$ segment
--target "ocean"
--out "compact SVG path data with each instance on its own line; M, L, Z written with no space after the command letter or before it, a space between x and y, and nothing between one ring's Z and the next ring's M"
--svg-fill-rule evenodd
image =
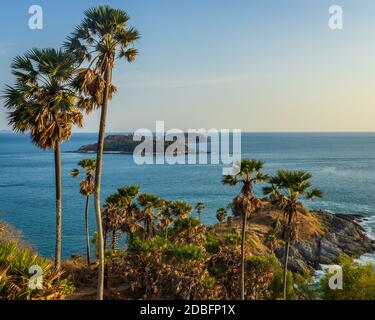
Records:
M310 208L320 208L340 213L359 214L366 216L364 226L371 235L375 237L375 133L242 133L242 157L266 160L265 171L271 174L280 168L309 170L313 175L313 184L324 192L324 198L305 204ZM1 133L0 141L0 219L9 223L22 231L25 240L44 256L52 257L54 253L55 235L54 164L52 151L41 151L31 143L28 135L20 135ZM216 210L221 207L226 207L238 191L237 188L221 185L222 165L149 165L139 166L135 164L131 155L113 154L106 154L104 158L102 194L103 200L119 187L135 184L140 185L143 192L153 193L167 199L183 199L194 205L198 202L204 202L206 206L203 221L208 224L215 223ZM84 199L79 193L79 178L72 179L70 171L80 159L95 156L68 152L76 150L82 145L96 142L97 134L81 133L74 134L71 140L62 145L63 195L63 258L85 253ZM92 200L90 211L91 235L95 228L95 220ZM259 186L256 191L261 195Z

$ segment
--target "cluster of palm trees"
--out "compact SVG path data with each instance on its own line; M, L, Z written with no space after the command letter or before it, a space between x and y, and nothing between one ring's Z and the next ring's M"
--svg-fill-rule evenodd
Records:
M245 300L245 259L246 227L247 222L251 214L261 207L262 202L257 196L254 191L254 186L258 183L268 182L270 185L263 187L263 194L268 196L272 204L284 214L283 224L276 224L280 228L276 232L285 243L283 274L283 297L287 300L287 280L288 262L290 243L296 240L298 214L304 214L307 212L300 200L305 199L313 200L318 197L322 197L322 192L318 189L312 186L310 180L313 176L309 173L302 170L293 171L285 170L279 170L274 176L270 176L262 171L265 163L258 160L248 159L241 161L239 173L234 176L224 176L223 180L223 184L232 186L241 185L241 191L239 195L235 197L231 206L233 213L241 216L242 221L241 244L241 268L240 283L241 299Z
M140 193L140 187L135 185L120 188L113 194L108 197L102 210L103 225L105 242L110 237L112 238L111 245L111 250L117 250L118 238L122 232L132 238L135 234L141 235L142 239L148 239L158 234L163 234L166 240L168 237L168 228L178 219L186 219L193 212L193 207L184 201L178 200L173 200L169 201L161 198L153 194Z
M133 46L140 36L137 30L128 26L129 16L122 10L112 8L108 6L101 6L85 11L83 20L65 42L62 49L32 49L22 56L16 57L11 66L12 72L16 79L14 85L6 87L3 97L8 113L8 123L17 132L30 132L32 141L40 148L54 150L55 166L56 201L56 239L55 268L59 271L61 264L62 211L61 163L60 144L70 138L73 126L83 126L83 113L89 113L98 108L101 108L97 155L95 166L94 193L98 236L99 256L98 299L103 299L104 281L104 243L102 223L100 198L104 139L108 104L116 90L112 80L112 74L117 60L124 59L128 62L132 62L136 59L138 52Z

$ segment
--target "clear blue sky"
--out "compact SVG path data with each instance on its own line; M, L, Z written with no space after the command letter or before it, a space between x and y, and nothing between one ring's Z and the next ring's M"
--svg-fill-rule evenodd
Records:
M2 0L0 6L1 11L0 28L0 86L14 82L9 71L9 65L13 57L33 47L58 47L81 20L85 9L100 4L106 4L124 9L131 17L130 24L140 30L142 37L137 46L141 54L135 64L118 63L114 77L119 92L111 103L108 124L108 131L127 131L145 127L153 130L156 120L165 120L167 128L239 128L245 131L373 131L375 118L375 2L371 0L282 0L126 0L118 1L68 0L62 1L48 0ZM40 4L44 10L44 30L34 32L28 28L28 7L33 4ZM328 28L328 7L333 4L342 5L344 10L344 31L333 31ZM97 131L98 114L94 114L86 119L85 131ZM0 116L0 129L6 129L5 113L1 107Z

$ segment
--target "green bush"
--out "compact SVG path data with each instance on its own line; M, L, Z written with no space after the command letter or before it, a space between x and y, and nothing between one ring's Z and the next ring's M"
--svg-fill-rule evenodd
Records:
M52 264L50 261L39 256L30 249L26 248L20 248L16 243L10 242L0 242L0 299L15 300L44 299L61 299L66 295L72 293L74 289L69 280L58 281L60 274L55 272ZM32 275L28 273L31 266L38 266L42 269L43 289L31 289L29 285L29 280Z
M270 291L271 293L269 298L272 300L279 300L283 299L283 270L280 266L280 268L278 268L274 274L272 282L270 287ZM290 300L297 300L298 296L295 290L294 284L294 280L292 272L288 271L287 276L287 299Z
M174 226L171 228L170 233L173 234L177 233L183 230L188 230L186 229L197 227L201 225L201 221L197 218L193 217L190 217L182 219L183 218L181 218L175 221Z
M205 249L210 253L217 253L219 250L222 243L218 236L211 232L206 232L206 238Z
M217 280L213 277L207 276L209 277L204 277L201 281L202 287L207 290L210 290L214 288L217 284Z
M280 268L278 261L278 260L275 255L271 254L273 255L266 255L252 256L246 260L246 262L247 266L253 270L260 271L264 271L269 269L274 270L279 270Z
M201 246L193 245L195 244L179 243L181 244L176 244L172 245L168 248L166 252L166 257L169 259L175 258L177 261L181 263L192 260L199 260L205 257L205 253L206 253L205 249Z
M227 233L225 234L224 235L224 239L226 244L231 245L237 245L241 243L241 235L236 233Z
M321 298L327 300L375 300L375 273L374 266L370 264L365 264L365 265L357 263L350 258L346 257L342 257L339 262L339 264L342 268L343 276L343 290L338 289L334 290L330 289L329 284L329 280L334 275L328 273L320 280L320 290Z
M135 236L130 240L129 238L128 251L129 252L135 254L136 254L142 253L151 254L162 248L167 246L169 242L164 237L158 236L146 239L143 239L139 236Z

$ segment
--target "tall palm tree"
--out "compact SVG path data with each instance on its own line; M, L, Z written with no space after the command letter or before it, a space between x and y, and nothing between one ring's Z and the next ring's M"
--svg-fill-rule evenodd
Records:
M223 224L224 223L226 218L227 218L227 210L224 208L219 208L217 211L216 217L220 224Z
M241 255L240 292L241 300L245 300L245 252L246 228L247 220L250 214L260 207L261 203L254 193L254 186L256 183L265 182L269 176L262 172L264 162L262 161L250 159L240 161L240 171L235 175L225 175L222 181L225 185L235 186L239 184L242 186L240 194L233 200L233 209L241 214L242 218L241 247Z
M284 223L281 229L281 237L285 242L285 250L283 274L283 295L284 299L287 299L287 272L290 243L296 240L297 234L297 222L299 213L306 213L306 209L304 209L301 199L307 199L312 200L317 197L322 197L322 191L314 187L313 188L309 180L313 177L310 173L301 170L295 171L279 170L275 176L270 179L270 186L265 187L263 190L265 195L270 195L270 198L273 204L284 213Z
M85 170L85 179L81 181L80 186L80 193L86 197L85 216L86 241L87 251L87 263L90 267L90 246L89 225L89 221L88 217L90 196L94 193L94 177L96 166L96 159L84 159L78 162L78 166ZM80 173L80 169L73 169L71 172L72 177L77 177Z
M203 213L204 208L205 210L205 205L201 202L200 202L196 204L195 209L197 210L198 214L199 220L202 221L201 218L201 217Z
M97 157L95 181L95 208L97 224L99 251L98 285L97 298L102 300L104 293L104 244L101 215L100 197L104 141L108 103L116 89L112 83L112 74L116 59L125 59L128 63L132 62L136 59L138 52L133 46L135 41L139 39L139 34L137 30L126 25L130 17L123 10L111 8L108 6L100 6L88 10L84 13L85 17L65 43L65 48L83 61L88 61L88 67L80 70L76 79L76 85L88 97L82 101L87 111L91 110L95 107L101 107L101 114L97 148Z
M61 50L49 49L32 49L23 56L16 57L11 66L13 74L16 78L15 85L6 87L4 95L5 106L8 110L8 122L15 132L30 132L31 138L34 144L43 149L54 149L56 197L56 233L55 268L59 271L61 263L62 213L62 189L60 144L68 139L71 135L73 125L82 126L83 116L77 108L77 96L70 86L77 63L73 56Z

